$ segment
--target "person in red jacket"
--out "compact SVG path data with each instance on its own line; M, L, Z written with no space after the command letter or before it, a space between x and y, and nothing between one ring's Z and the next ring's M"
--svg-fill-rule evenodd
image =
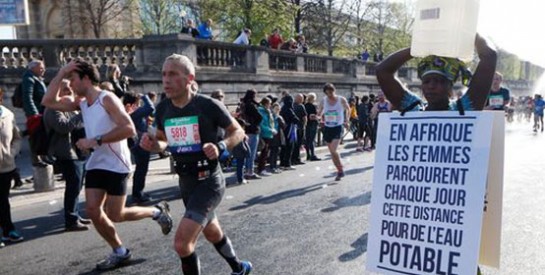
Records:
M282 37L279 32L278 28L274 28L273 32L269 37L268 41L270 48L275 49L280 49L280 47L283 43L284 42Z

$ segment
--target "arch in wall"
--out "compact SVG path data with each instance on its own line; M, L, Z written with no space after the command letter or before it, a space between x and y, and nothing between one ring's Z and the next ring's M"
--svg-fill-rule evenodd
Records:
M56 1L49 1L46 7L45 26L45 38L64 38L65 36L64 24L63 19L61 7L57 3Z

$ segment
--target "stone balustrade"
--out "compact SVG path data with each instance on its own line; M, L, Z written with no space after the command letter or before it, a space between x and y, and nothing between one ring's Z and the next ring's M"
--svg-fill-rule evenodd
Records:
M61 39L39 40L0 40L0 87L10 91L14 85L20 82L20 76L31 59L42 59L46 65L46 82L52 78L60 67L73 58L78 57L97 65L104 78L108 64L118 64L123 73L132 78L131 87L137 91L161 91L161 68L165 58L173 53L181 53L187 56L196 64L197 77L201 90L206 93L218 88L226 91L228 103L236 103L240 94L249 88L254 88L260 92L269 93L278 93L282 89L306 92L320 92L324 82L333 82L341 94L378 92L379 88L375 75L375 63L358 60L309 54L297 54L286 51L274 50L258 46L245 46L222 42L193 39L189 36L180 34L146 36L139 39L103 39L71 40ZM417 77L415 68L405 67L399 70L398 77L411 88L417 88L420 83ZM512 83L519 89L531 89L531 83L522 81Z

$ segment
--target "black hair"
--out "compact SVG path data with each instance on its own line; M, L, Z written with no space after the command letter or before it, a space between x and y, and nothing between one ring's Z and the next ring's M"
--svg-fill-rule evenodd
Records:
M323 92L326 93L326 91L335 91L335 86L331 83L326 83L323 88Z
M123 98L122 99L123 105L132 104L130 105L137 103L139 99L137 95L133 92L125 92L127 93L123 94Z
M253 102L251 101L258 103L255 100L256 96L258 92L254 89L248 89L246 92L245 96L242 98L242 102L246 103Z
M96 66L95 65L83 60L78 58L79 59L75 59L75 61L77 65L77 69L76 71L80 78L81 79L82 79L86 76L88 77L92 84L98 86L100 82L100 75L98 70Z

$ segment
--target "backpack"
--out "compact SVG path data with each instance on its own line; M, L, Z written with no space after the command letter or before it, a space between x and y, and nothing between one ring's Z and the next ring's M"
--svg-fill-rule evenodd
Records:
M11 98L13 107L19 108L23 108L23 101L22 88L22 84L18 84L15 89Z

